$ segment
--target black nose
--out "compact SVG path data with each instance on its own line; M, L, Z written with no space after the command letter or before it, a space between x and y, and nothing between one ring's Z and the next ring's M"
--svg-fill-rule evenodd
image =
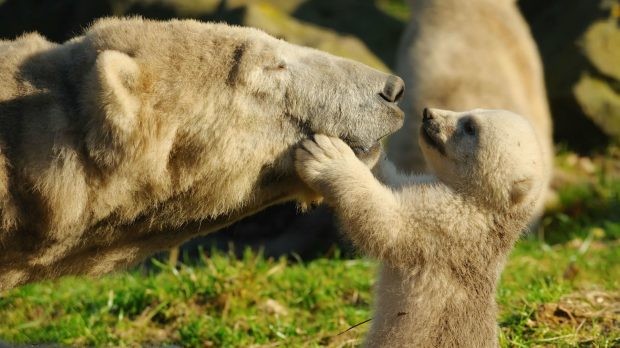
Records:
M433 119L434 117L430 109L426 107L423 110L423 121L429 121Z
M388 77L388 78L384 87L383 91L379 93L382 98L387 101L393 103L398 102L402 97L404 93L404 82L401 78L397 76L392 75Z

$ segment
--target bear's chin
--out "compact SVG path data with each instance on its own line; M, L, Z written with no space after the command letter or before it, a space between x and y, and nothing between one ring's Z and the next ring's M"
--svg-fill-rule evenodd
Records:
M377 163L381 153L381 142L375 142L372 146L368 148L354 147L352 149L358 159L359 159L370 168L374 167L376 163Z

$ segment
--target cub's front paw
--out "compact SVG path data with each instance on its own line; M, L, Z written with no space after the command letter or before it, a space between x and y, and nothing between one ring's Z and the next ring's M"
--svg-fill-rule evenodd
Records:
M322 193L326 188L328 183L342 176L347 172L357 170L361 167L366 168L357 158L349 146L340 139L318 134L311 140L306 140L301 143L301 147L297 149L295 165L299 176L312 188Z

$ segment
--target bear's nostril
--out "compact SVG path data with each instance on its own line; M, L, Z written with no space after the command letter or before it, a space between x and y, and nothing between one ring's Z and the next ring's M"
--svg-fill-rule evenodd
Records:
M395 98L395 102L401 101L399 100L403 97L404 93L404 83L403 85L399 90Z
M388 77L388 78L384 87L383 92L379 93L382 98L388 102L395 103L399 101L402 97L404 93L404 84L403 80L399 77L392 75Z
M383 100L385 100L387 102L391 102L390 98L383 92L380 92L379 94Z

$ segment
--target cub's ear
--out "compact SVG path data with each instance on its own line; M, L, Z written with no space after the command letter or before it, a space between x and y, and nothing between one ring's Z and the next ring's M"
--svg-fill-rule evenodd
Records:
M135 131L140 104L138 85L140 74L140 68L133 58L122 52L111 50L98 53L89 77L89 81L91 88L84 101L86 110L90 110L91 118L87 138L87 147L92 158L101 165L109 167L114 166L122 161L130 148L129 144L135 135Z
M511 189L510 194L511 203L515 205L521 203L527 195L532 189L534 184L533 180L529 178L513 181Z

